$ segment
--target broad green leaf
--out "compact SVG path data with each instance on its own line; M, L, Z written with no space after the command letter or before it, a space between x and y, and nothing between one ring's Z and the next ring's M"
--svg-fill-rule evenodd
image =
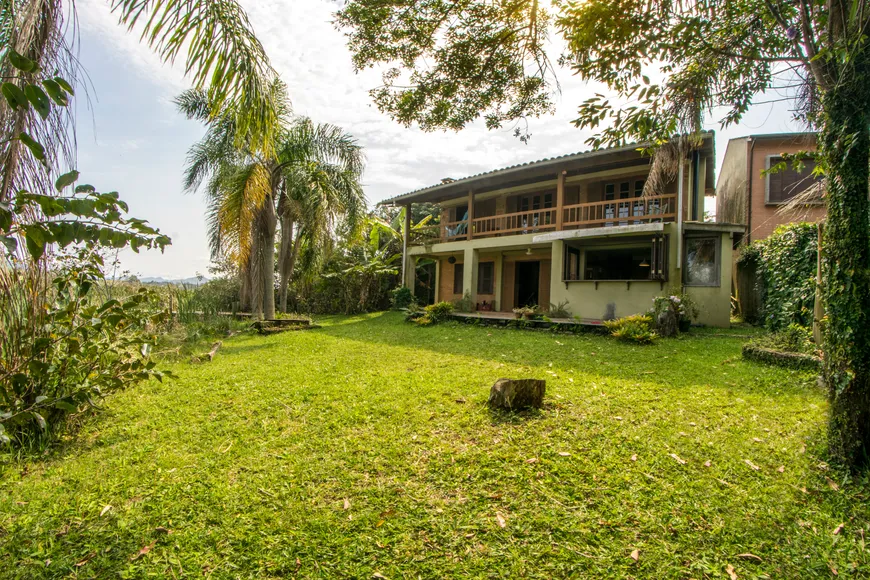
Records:
M44 147L25 132L21 132L19 135L19 139L26 145L36 159L43 162L45 161L45 151Z
M38 261L43 255L45 247L45 239L43 230L38 225L30 225L23 228L25 239L27 249L34 261Z
M36 85L31 84L27 84L24 89L24 93L29 101L43 119L47 118L51 111L51 101L44 91Z
M11 442L10 439L6 433L5 427L1 422L0 424L0 444L8 444Z
M78 411L78 407L73 403L62 399L55 402L54 405L55 407L70 413L74 413Z
M0 90L12 109L16 109L20 107L26 109L29 105L26 96L19 86L10 82L6 82L0 85Z
M80 174L77 170L73 170L69 172L60 176L57 180L55 184L56 189L60 192L65 188L74 183L78 180Z
M71 95L74 95L74 91L72 87L66 80L59 76L55 76L53 80L65 91Z
M96 191L94 187L94 186L87 184L83 184L78 186L74 189L75 193L92 193Z
M13 67L24 72L36 72L39 68L37 63L25 57L14 50L9 49L9 60Z
M51 98L57 105L65 107L69 104L69 99L67 95L57 82L51 79L46 79L41 82L45 90Z

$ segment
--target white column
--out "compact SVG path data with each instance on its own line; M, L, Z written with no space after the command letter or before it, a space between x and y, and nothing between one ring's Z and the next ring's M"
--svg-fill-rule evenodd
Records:
M470 294L473 303L477 303L477 290L479 254L478 250L467 247L464 251L463 276L463 298L466 294Z
M567 293L565 289L565 285L562 279L564 267L564 241L560 240L555 240L552 244L551 254L550 291L550 302L554 304L558 304L564 301Z

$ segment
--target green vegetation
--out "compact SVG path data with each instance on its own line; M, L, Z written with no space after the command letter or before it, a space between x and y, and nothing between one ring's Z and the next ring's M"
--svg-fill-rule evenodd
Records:
M603 324L613 337L625 342L632 342L642 344L652 344L658 337L652 327L652 317L649 315L633 315L613 320L605 321Z
M799 578L860 577L870 573L864 538L869 531L867 482L840 475L825 465L825 396L810 374L741 361L742 334L707 329L642 348L594 335L556 335L450 324L423 328L403 323L401 312L320 320L322 329L263 337L245 336L229 339L211 364L175 364L176 381L146 383L108 399L105 411L83 421L78 437L43 459L25 460L6 455L0 486L0 575L7 577L178 577L205 574L215 578L290 577L453 577L726 578L730 566L740 578ZM499 377L539 377L548 380L544 410L516 415L491 413L485 406L490 385Z
M579 104L575 126L596 131L586 142L595 148L639 142L653 157L644 192L663 192L663 186L676 178L689 152L698 147L704 124L714 115L722 128L737 124L753 106L775 91L800 121L818 131L818 150L789 156L795 169L808 159L817 160L816 175L824 176L826 216L822 239L821 294L827 316L822 345L825 355L824 377L831 401L830 442L839 461L857 472L870 465L870 197L870 6L868 0L845 2L788 2L781 0L742 0L734 2L626 2L619 0L543 3L532 0L502 3L474 0L464 2L351 0L340 11L336 22L344 27L357 70L383 65L383 84L370 92L377 106L407 126L417 121L423 129L461 128L482 116L490 128L516 124L516 134L525 140L524 121L552 109L556 68L548 57L549 28L556 29L565 47L557 63L585 81L601 84L602 90Z
M754 268L758 277L759 292L762 304L761 321L766 327L774 331L781 330L794 323L811 328L813 321L813 312L816 290L818 228L816 224L806 223L780 225L768 238L757 241L742 249L738 260L745 266Z

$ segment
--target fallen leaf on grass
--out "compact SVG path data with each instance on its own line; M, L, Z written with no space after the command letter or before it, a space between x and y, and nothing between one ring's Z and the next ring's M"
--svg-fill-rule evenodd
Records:
M623 420L624 419L620 416L614 416L613 419L619 421Z
M637 460L637 455L635 454L633 454L630 458L631 461L636 462Z
M834 576L838 576L838 571L834 566L830 565L829 565L831 572Z
M781 466L777 468L777 472L782 473L783 473L785 469L784 466Z
M343 506L344 510L346 510L350 509L351 505L350 501L346 498L343 501Z
M162 526L158 526L160 527L155 528L154 532L156 533L165 534L167 535L172 534L172 530Z
M738 577L733 566L729 563L726 567L726 571L728 574L731 580L738 580Z
M525 462L528 464L532 464L537 462L539 460L535 457L534 457L527 459Z
M760 471L760 467L756 465L749 460L748 459L744 459L744 463L745 463L752 469L756 471Z
M558 454L561 456L566 457L570 456L570 453L568 452L559 452Z
M74 565L77 567L81 567L88 563L96 554L95 552L92 552L87 555L81 560Z
M378 572L375 572L372 576L372 578L383 580L387 580L387 577Z
M755 560L761 563L762 559L762 558L756 555L749 553L742 553L744 554L739 554L735 557L750 560Z
M683 465L687 463L687 462L674 453L672 453L668 455L675 460L680 464Z
M112 508L112 506L111 505L107 505L101 510L100 515L100 517L102 517L106 515Z
M761 443L763 442L762 439L755 437L754 436L753 441L757 443Z
M835 481L830 478L826 476L825 478L827 482L831 489L835 491L839 491L839 486Z
M837 535L841 534L844 530L845 528L844 524L841 524L837 526L837 528L833 531L833 535Z
M504 528L506 527L506 522L505 518L501 514L497 512L496 515L496 520L499 527Z
M150 544L142 547L135 555L131 557L131 561L134 561L148 554L153 548L156 544L156 542L153 542Z
M636 549L635 549L631 552L630 556L636 563L639 559L639 551Z

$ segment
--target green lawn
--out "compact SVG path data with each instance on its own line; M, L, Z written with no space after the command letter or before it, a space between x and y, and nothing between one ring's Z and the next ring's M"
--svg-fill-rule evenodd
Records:
M823 463L826 399L811 375L742 362L739 352L746 330L702 331L647 347L630 346L597 335L566 335L450 325L421 328L403 323L397 313L326 319L321 329L264 337L231 338L210 365L176 364L177 381L145 384L110 399L105 412L85 423L75 441L41 459L4 464L0 480L0 574L4 577L236 577L427 578L729 578L729 565L738 578L870 577L864 537L868 532L868 482L846 481ZM499 377L546 377L548 403L543 411L513 416L490 413L485 404L490 386Z

